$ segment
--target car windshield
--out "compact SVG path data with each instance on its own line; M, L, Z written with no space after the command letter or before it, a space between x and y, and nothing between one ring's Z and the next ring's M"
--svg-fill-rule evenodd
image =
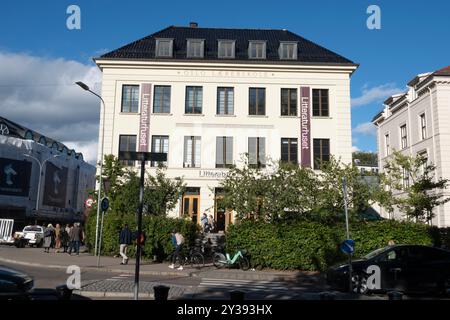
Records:
M27 226L29 227L25 227L24 230L26 232L41 232L41 228L36 226Z
M385 248L380 248L375 250L371 252L362 258L366 260L371 259L386 251L390 249L390 247L383 247Z

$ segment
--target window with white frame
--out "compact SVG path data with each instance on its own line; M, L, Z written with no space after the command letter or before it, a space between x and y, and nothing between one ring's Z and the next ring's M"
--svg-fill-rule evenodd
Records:
M391 152L390 147L391 149L390 144L390 134L388 133L386 134L385 135L385 156L389 156L390 154L390 150Z
M420 170L422 176L426 171L426 169L428 165L428 154L426 150L425 151L419 152L418 155L423 161Z
M293 42L281 42L280 44L279 51L279 55L280 59L287 60L296 60L297 58L297 43Z
M200 39L188 39L187 42L187 57L190 58L203 58L204 56L204 40Z
M409 173L407 169L405 168L403 168L402 171L403 184L403 188L408 188L410 184L409 177Z
M406 124L405 124L400 127L401 145L402 149L404 149L408 147L407 127Z
M249 137L248 140L248 152L249 162L250 166L259 167L265 167L265 138L263 137Z
M218 87L217 90L217 115L233 115L234 113L234 88L232 87Z
M219 40L218 45L218 58L223 58L234 59L235 57L235 41L233 40Z
M266 42L264 41L250 41L249 46L249 53L248 51L249 58L254 59L265 59L266 57Z
M172 57L173 47L173 40L171 39L156 39L156 48L155 53L156 51L156 57Z
M186 136L184 139L184 158L183 167L188 168L193 167L191 168L196 168L200 167L201 155L201 137L197 136Z
M419 116L420 120L421 134L421 139L423 140L427 138L427 131L426 118L425 113L423 113Z
M231 167L233 164L233 137L216 137L216 168L220 168Z

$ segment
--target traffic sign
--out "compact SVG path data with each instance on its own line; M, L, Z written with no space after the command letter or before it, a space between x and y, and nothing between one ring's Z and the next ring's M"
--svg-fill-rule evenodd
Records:
M355 244L354 240L350 239L346 239L348 240L343 241L340 247L341 251L347 254L353 254L354 252Z
M106 197L102 199L101 204L101 209L106 212L108 210L109 206L109 202L108 197L107 199Z
M85 205L87 208L91 208L94 202L94 200L90 197L88 197L85 201Z
M148 161L167 161L167 153L142 152L124 151L120 151L119 154L119 160L129 160Z

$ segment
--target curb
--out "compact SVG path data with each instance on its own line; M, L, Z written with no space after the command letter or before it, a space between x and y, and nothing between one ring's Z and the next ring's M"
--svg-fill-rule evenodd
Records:
M120 292L98 291L89 291L75 290L74 289L73 294L89 298L132 298L134 297L134 293L130 292ZM154 299L154 294L152 293L147 293L143 292L142 294L140 291L139 296L141 298L145 298Z

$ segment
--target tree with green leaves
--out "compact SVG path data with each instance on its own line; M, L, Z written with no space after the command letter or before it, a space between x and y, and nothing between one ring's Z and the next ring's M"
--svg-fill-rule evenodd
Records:
M266 161L266 168L255 168L248 164L248 159L244 158L242 166L231 168L226 178L221 182L221 186L224 190L224 197L223 202L226 207L235 211L238 219L250 218L271 221L283 220L293 218L333 221L342 219L344 208L344 203L342 183L343 177L347 177L348 204L352 212L358 213L366 210L375 191L360 175L359 171L350 164L346 165L332 157L329 162L323 163L321 171L315 173L312 169L302 167L297 164L290 164L279 162Z
M139 199L140 179L137 172L128 168L124 168L123 164L114 155L106 155L103 170L103 179L109 181L109 189L107 195L110 201L110 212L121 215L128 213L136 213L139 205ZM185 188L184 183L182 179L171 179L166 176L166 168L161 165L156 169L156 175L154 176L147 173L144 184L144 201L145 213L156 215L164 215L175 207Z
M380 195L378 196L380 204L390 212L393 212L395 207L405 214L408 219L415 219L425 222L430 222L434 216L433 209L438 206L450 201L450 198L443 195L442 191L446 189L450 180L435 176L436 169L435 165L428 163L428 159L420 155L415 156L403 155L400 151L395 151L390 159L386 161L383 172L381 176L381 184Z

